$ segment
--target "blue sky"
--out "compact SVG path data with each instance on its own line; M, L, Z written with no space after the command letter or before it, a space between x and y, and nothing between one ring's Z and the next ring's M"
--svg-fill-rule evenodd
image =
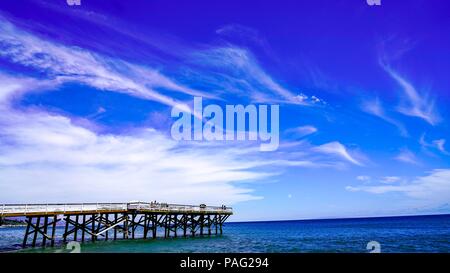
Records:
M150 200L184 203L232 204L236 212L234 220L292 219L438 213L450 213L450 157L448 104L450 99L450 31L449 4L445 1L382 1L381 7L368 6L364 0L341 1L262 1L256 5L253 1L132 1L82 1L81 6L69 6L63 1L1 1L0 9L0 199L5 203L28 202L80 202ZM254 143L216 142L179 143L170 138L171 109L177 102L192 104L193 96L202 96L205 103L226 104L280 104L280 148L273 152L258 152Z

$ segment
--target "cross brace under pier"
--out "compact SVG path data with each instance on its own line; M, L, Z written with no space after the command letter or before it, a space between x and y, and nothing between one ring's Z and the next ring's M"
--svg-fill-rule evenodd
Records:
M141 238L145 239L150 238L154 239L158 237L158 231L163 234L163 238L183 236L183 237L190 236L219 234L223 234L223 224L231 214L197 213L150 213L135 211L123 213L118 212L110 213L66 214L49 216L47 215L35 215L26 217L27 226L23 242L23 247L30 246L34 247L40 244L42 247L55 246L57 223L62 220L65 222L62 236L63 242L72 241L79 241L84 242L88 240L94 242L98 240L103 240L132 239Z

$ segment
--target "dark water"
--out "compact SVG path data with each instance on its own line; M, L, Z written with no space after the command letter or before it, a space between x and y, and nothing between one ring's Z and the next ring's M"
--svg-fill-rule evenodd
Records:
M366 248L368 241L377 241L381 246L381 252L450 252L450 215L442 215L438 216L427 216L349 219L317 220L240 223L226 223L223 236L216 236L206 237L147 240L128 240L87 243L81 245L81 252L368 252ZM0 233L0 247L4 250L18 250L25 228L1 228ZM47 252L64 251L63 246L55 248L39 249L27 249L26 252L43 251Z

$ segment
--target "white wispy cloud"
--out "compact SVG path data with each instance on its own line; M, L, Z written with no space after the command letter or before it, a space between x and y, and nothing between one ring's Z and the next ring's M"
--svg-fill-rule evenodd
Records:
M439 139L433 140L430 142L426 141L425 136L425 134L422 134L419 140L419 142L423 148L430 148L435 149L442 153L442 154L449 155L450 155L450 154L446 149L445 147L446 141L445 139Z
M338 170L347 169L349 165L364 165L360 162L367 160L367 158L363 153L354 150L350 151L343 145L336 141L319 145L313 144L303 139L299 141L285 141L281 142L277 152L271 155L271 160L267 160L266 162L270 162L270 165L290 167L315 168L332 168ZM340 149L333 148L338 143L337 145L341 145L345 152Z
M151 128L142 128L122 134L103 134L95 130L96 124L85 120L82 125L61 114L51 114L42 109L12 109L10 102L12 98L19 98L24 93L41 89L55 90L64 82L76 82L107 91L119 92L144 99L152 100L169 106L178 105L177 101L163 93L160 88L188 95L210 96L180 84L156 70L103 56L80 48L70 47L44 40L27 32L22 31L0 18L0 57L16 64L32 68L45 76L38 79L0 75L0 175L5 183L0 183L0 197L4 202L119 201L140 199L144 200L155 199L173 202L212 203L218 200L228 204L261 198L243 183L266 180L280 174L282 170L271 170L268 166L302 168L337 166L343 162L361 165L338 141L316 147L306 144L307 150L289 151L289 157L275 156L268 160L266 155L255 153L255 148L221 144L208 145L179 143ZM321 100L314 96L304 98L300 103L293 93L276 82L262 70L247 52L227 48L224 54L231 54L225 66L243 72L255 98L259 95L266 96L255 88L264 87L268 100L299 104L308 104Z
M245 45L249 45L256 46L264 50L264 53L272 57L274 57L273 51L270 45L263 35L256 29L244 25L236 24L227 24L217 29L216 32L218 34L222 37L224 37Z
M432 125L436 125L440 120L440 118L434 106L434 100L427 96L418 92L414 86L397 72L388 65L387 65L380 61L382 68L387 72L389 76L393 79L399 84L404 95L402 105L398 107L398 111L406 115L420 118Z
M293 134L298 137L303 137L317 132L319 130L315 127L310 125L307 125L303 126L292 128L286 130L286 133Z
M419 164L419 162L415 154L409 150L407 149L402 149L400 153L394 158L397 160L406 163L417 165Z
M306 168L329 167L328 159L311 155L311 147L304 153L293 153L288 157L274 155L269 160L265 154L258 153L256 145L250 146L227 145L223 143L183 143L177 142L151 128L142 128L122 134L103 134L95 130L96 126L87 121L81 126L68 117L57 114L50 114L41 109L11 109L10 100L42 86L57 84L53 81L38 81L34 79L16 77L0 74L0 175L5 183L0 183L0 198L6 202L44 202L97 201L154 200L195 203L204 202L212 204L218 200L228 204L261 198L249 187L247 183L271 179L283 172L283 168ZM281 147L280 153L285 152ZM333 163L340 162L335 159Z
M398 182L402 179L401 178L397 176L384 176L386 177L382 177L380 181L381 183L390 184Z
M393 192L402 193L409 197L426 201L426 202L439 204L443 202L448 202L450 199L450 169L436 169L424 176L419 177L408 182L395 185L360 186L356 187L349 186L345 188L352 192L361 191L377 194L381 194Z
M380 177L382 178L378 179L379 182L385 184L390 184L395 183L401 181L401 178L396 176L386 176L384 177ZM369 176L365 175L360 175L356 177L356 180L361 181L365 183L371 182L372 180L373 179Z
M207 93L201 92L179 84L154 69L136 65L120 60L100 55L81 48L70 47L44 40L17 28L0 16L0 56L20 65L31 67L46 74L48 78L61 82L76 82L86 84L104 90L124 93L141 98L158 102L166 105L173 106L180 102L165 94L158 89L167 89L184 94L208 97L212 96Z
M244 155L253 151L231 147L221 147L220 153L211 153L212 147L182 147L176 142L152 129L143 129L124 135L101 134L75 124L67 117L36 111L19 112L7 107L7 95L27 88L30 81L23 79L14 79L3 76L0 91L2 95L0 114L0 174L4 183L0 183L0 198L5 201L17 202L22 201L94 201L99 198L106 201L138 199L147 200L153 199L183 202L216 202L220 200L227 203L232 203L259 198L249 188L234 185L233 182L257 181L271 177L274 173L250 170L266 161L252 160Z
M342 144L336 141L328 143L327 143L314 148L314 150L321 153L332 154L336 155L356 165L362 166L363 164L359 161L353 156L350 153L346 147Z
M396 126L402 136L407 137L408 133L406 129L403 124L392 118L387 115L379 99L378 98L372 101L367 101L363 103L362 107L364 111L380 118L387 122Z
M444 145L445 147L446 140L444 139L437 139L439 140L434 140L433 143L437 148L437 149L443 153L448 154L448 153L445 148Z
M211 70L211 72L201 70L201 74L191 71L197 78L212 85L216 88L221 88L223 92L227 92L236 93L240 96L248 96L254 101L261 103L285 103L303 105L307 105L324 104L325 102L316 96L307 96L300 92L290 90L279 83L263 69L261 67L256 59L251 52L245 49L230 44L226 46L216 47L210 47L201 51L192 52L192 62L203 67Z
M46 7L67 17L74 17L113 32L130 42L145 45L147 50L157 50L157 55L147 52L140 52L146 56L150 55L157 63L164 63L158 54L170 56L182 61L177 65L182 72L176 77L180 82L176 82L157 70L146 68L137 75L130 76L133 81L139 82L144 79L157 85L143 86L152 91L153 95L145 94L144 97L150 96L157 101L173 106L174 102L167 96L160 97L165 94L156 89L160 84L166 84L160 87L168 88L182 93L200 95L206 98L225 99L220 96L233 92L242 97L249 96L254 102L265 103L287 103L303 105L325 105L325 101L317 95L307 96L300 92L290 90L281 84L262 68L256 58L248 48L229 43L225 45L195 44L183 40L166 33L155 32L145 28L145 35L136 30L136 26L130 25L130 23L109 15L108 18L99 13L81 10L68 11L50 3L46 3ZM256 30L244 25L230 24L217 29L216 33L223 38L229 34L236 38L248 40L262 48L270 56L272 51L266 40ZM203 86L207 93L195 90L181 84L181 82L191 82ZM107 51L109 47L128 49L125 44L121 46L116 43L95 46ZM186 63L200 65L201 67L186 66ZM121 67L123 63L113 64L112 67ZM46 32L54 30L43 27ZM140 90L143 94L150 90ZM108 58L105 63L112 63ZM121 73L130 69L122 69ZM226 72L220 70L226 68ZM146 74L152 74L151 78Z
M365 182L369 182L371 179L371 177L366 175L360 175L355 178L359 181Z

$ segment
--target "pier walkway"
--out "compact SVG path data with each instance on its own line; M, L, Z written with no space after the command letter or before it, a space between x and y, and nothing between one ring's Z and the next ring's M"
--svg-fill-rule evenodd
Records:
M129 202L127 203L78 203L56 204L8 204L0 205L0 226L3 219L9 217L25 217L27 225L22 245L34 247L38 245L45 247L49 245L54 246L56 239L56 232L59 221L64 221L64 231L62 235L62 241L77 241L116 240L120 238L125 239L135 239L139 233L141 239L154 238L163 232L165 238L169 237L223 234L223 224L233 212L231 207L223 206L210 206L202 205L196 206L150 202Z

